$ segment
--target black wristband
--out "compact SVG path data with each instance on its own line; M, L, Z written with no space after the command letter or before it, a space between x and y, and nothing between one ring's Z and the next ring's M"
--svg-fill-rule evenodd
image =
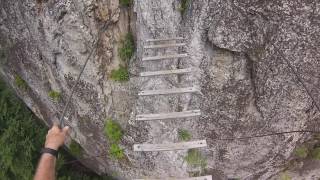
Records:
M42 154L47 153L52 155L57 158L58 156L58 151L50 148L42 148L41 153Z

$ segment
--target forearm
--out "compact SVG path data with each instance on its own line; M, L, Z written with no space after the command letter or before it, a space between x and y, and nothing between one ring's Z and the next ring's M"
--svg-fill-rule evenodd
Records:
M56 158L53 156L49 154L45 153L46 154L42 154L40 161L38 165L38 166L34 180L55 180L55 172Z

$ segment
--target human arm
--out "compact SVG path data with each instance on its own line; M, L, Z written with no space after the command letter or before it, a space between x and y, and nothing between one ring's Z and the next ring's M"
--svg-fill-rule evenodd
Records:
M40 159L36 172L34 179L35 180L54 180L55 178L55 173L56 157L48 153L43 153ZM67 126L62 129L59 128L58 125L54 124L53 126L48 132L45 143L45 148L49 148L49 149L57 151L64 143L69 130L69 127Z

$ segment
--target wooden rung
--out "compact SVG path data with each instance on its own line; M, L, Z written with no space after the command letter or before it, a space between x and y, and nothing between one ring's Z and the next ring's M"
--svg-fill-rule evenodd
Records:
M175 47L179 47L186 46L186 43L176 43L172 44L166 44L156 45L152 45L144 46L144 49L151 49L164 48Z
M190 93L199 92L199 88L195 86L194 87L180 88L167 89L155 90L147 90L141 91L137 94L140 96L144 96L157 95L162 95L175 94Z
M157 144L134 144L134 151L167 151L184 150L198 148L206 147L207 145L207 144L206 140L200 140L198 141L183 142L175 143Z
M178 178L175 178L171 177L158 179L152 178L136 179L133 180L212 180L212 176L210 175L207 176L195 177Z
M185 118L199 116L201 115L201 111L199 110L190 110L192 111L175 112L168 113L152 114L141 114L136 116L136 120L138 121L142 121L159 120L169 119L178 118Z
M149 61L158 60L169 59L180 58L184 58L188 57L188 54L174 54L176 55L172 55L158 56L148 57L142 58L142 61Z
M170 41L185 40L187 40L185 38L181 37L176 37L174 38L168 38L164 39L166 38L162 39L147 39L146 42L155 42Z
M184 74L194 72L197 70L194 68L188 68L186 69L176 69L168 70L158 71L144 72L140 73L140 76L144 77L153 76L164 75L179 74Z

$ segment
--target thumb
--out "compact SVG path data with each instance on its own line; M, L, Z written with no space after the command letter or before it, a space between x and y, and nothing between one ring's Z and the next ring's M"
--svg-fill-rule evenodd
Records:
M69 126L65 126L62 130L62 132L66 135L69 133L70 129L70 127Z

